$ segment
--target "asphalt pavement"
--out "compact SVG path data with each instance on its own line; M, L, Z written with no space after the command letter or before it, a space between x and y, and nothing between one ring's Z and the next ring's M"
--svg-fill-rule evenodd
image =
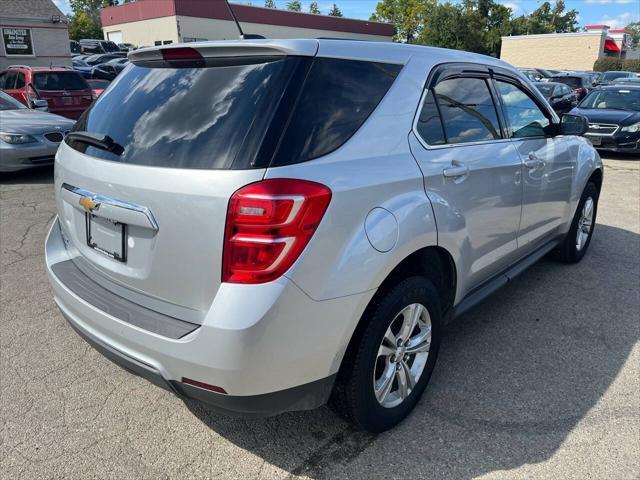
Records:
M264 479L530 479L640 479L640 172L640 160L621 156L605 161L605 178L595 233L588 254L579 265L567 266L545 259L448 327L431 383L414 413L395 430L376 436L355 431L325 408L264 419L248 420L217 415L201 404L186 402L112 364L80 339L57 311L46 277L43 256L43 240L55 213L51 169L0 176L0 479L152 479L177 478Z

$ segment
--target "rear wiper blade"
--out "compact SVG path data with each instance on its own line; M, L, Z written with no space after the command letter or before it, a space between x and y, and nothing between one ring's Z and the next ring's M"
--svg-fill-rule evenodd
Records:
M113 140L113 138L107 135L95 134L82 131L75 131L67 134L66 138L70 140L89 145L115 154L119 156L124 152L124 148L118 143Z

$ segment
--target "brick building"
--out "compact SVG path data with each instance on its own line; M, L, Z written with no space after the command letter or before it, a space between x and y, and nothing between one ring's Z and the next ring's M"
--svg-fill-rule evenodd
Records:
M31 66L47 66L51 64L71 65L67 19L51 0L0 0L0 70L11 64L25 64Z

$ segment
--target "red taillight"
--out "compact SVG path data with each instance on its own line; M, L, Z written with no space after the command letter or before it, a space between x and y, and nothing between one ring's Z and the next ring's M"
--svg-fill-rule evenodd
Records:
M276 279L286 272L298 257L312 237L324 214L331 199L331 191L326 186L305 180L285 179L271 179L248 185L235 192L229 202L226 224L222 272L222 281L234 283L263 283Z
M204 59L200 53L196 49L189 47L176 47L163 49L161 51L163 58L169 65L178 67L204 67L205 64Z
M582 94L584 91L584 89L580 87L581 88L576 88L575 87L574 92L578 94Z

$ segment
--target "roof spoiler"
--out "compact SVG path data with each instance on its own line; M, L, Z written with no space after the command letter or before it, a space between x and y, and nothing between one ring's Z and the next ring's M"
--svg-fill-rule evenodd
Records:
M170 59L176 59L181 54L185 54L189 51L202 60L217 59L249 58L262 57L280 57L289 55L304 56L315 56L317 52L319 43L317 40L285 40L281 41L269 40L237 40L233 41L214 41L196 42L185 44L177 44L139 49L128 53L129 62L139 65L146 64L160 64L165 63Z

